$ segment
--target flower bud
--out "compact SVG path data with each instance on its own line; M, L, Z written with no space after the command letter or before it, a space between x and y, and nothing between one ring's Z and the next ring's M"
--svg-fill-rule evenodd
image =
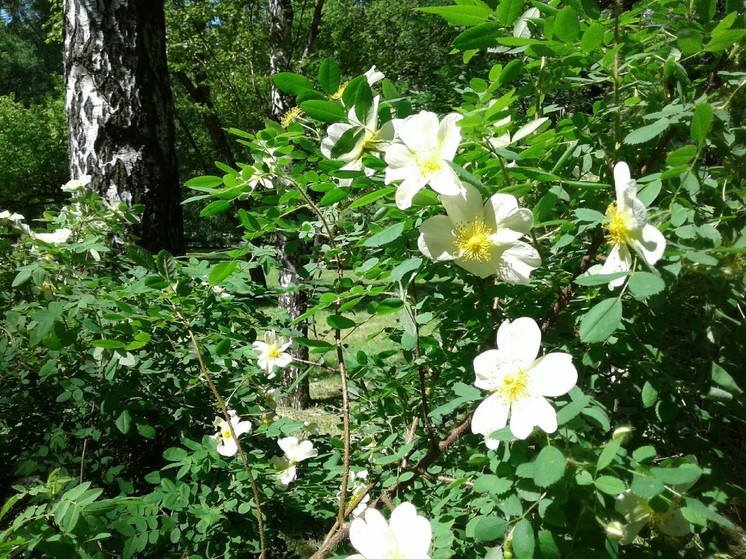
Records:
M624 535L624 528L622 523L618 521L613 521L606 525L605 531L608 537L618 540L622 539Z
M612 440L620 440L621 444L625 444L630 439L632 434L634 431L634 427L628 426L623 426L614 430L612 436Z

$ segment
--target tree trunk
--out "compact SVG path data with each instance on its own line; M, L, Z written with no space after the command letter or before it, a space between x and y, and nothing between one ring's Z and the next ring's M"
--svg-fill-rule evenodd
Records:
M269 0L270 24L270 75L288 70L290 66L290 42L294 14L291 0ZM306 245L300 242L296 244L280 234L277 239L278 257L282 266L279 276L280 286L284 289L294 286L300 286L301 280L297 274L297 269L303 265L307 258ZM283 294L279 299L279 307L287 312L292 321L307 310L307 299L305 290L297 289ZM288 396L280 399L277 403L299 409L306 408L310 403L309 380L307 374ZM278 121L289 107L287 99L271 82L272 116ZM290 366L284 369L282 375L282 384L286 387L291 386L303 372L300 368ZM308 347L298 346L290 353L297 359L308 360ZM306 321L296 325L302 336L307 336L308 331ZM293 244L296 250L288 250Z
M152 251L165 249L175 253L183 252L183 224L180 186L176 159L173 108L166 61L164 5L163 0L64 0L66 106L71 177L92 176L91 187L111 202L124 202L129 205L142 204L144 208L141 223L135 229L141 245Z

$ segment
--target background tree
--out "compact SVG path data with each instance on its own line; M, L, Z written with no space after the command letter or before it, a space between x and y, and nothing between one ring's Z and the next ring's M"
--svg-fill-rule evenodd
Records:
M114 5L85 0L64 2L65 34L65 82L71 176L91 175L93 187L109 200L144 205L144 212L138 230L142 245L151 250L166 249L177 253L183 249L183 228L178 171L174 146L173 110L166 60L164 6L162 1L130 0Z

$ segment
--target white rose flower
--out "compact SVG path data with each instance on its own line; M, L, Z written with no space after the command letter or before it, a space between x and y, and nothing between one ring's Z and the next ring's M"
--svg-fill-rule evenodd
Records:
M285 438L279 439L278 444L284 452L284 457L274 456L271 461L277 471L276 474L281 483L286 486L296 479L297 472L296 467L297 463L318 456L318 450L314 448L311 441L305 440L300 442L297 438L292 436Z
M290 340L282 336L277 337L274 330L265 332L262 342L258 340L253 342L253 346L258 354L258 365L267 372L270 378L274 378L274 367L284 368L292 362L292 356L285 351L292 345Z
M68 240L72 233L71 229L65 228L61 228L52 232L46 233L31 233L32 237L46 243L55 245L64 243Z
M234 456L238 449L237 443L231 432L229 424L224 418L216 417L213 425L217 428L218 432L211 436L212 439L218 442L217 452L223 456ZM230 423L233 427L236 437L240 436L251 431L253 425L248 421L241 421L234 410L228 410L230 418Z
M372 508L366 510L364 518L355 518L351 523L349 533L350 542L359 553L348 557L348 559L429 559L429 550L431 543L432 533L429 521L422 516L418 515L415 507L410 503L405 502L397 506L392 513L388 524L380 512Z
M688 535L691 530L690 524L683 515L681 508L678 504L672 504L667 511L660 513L654 511L649 505L648 501L634 494L631 490L627 490L618 496L615 505L616 511L625 517L626 523L621 526L621 533L617 536L621 544L629 544L633 542L643 528L649 524L653 530L672 537L682 537Z
M64 192L71 193L75 193L79 192L84 191L86 187L91 181L91 175L83 175L78 179L74 179L69 181L64 185L60 188Z
M369 70L364 73L364 75L366 78L369 86L373 86L376 83L384 79L385 75L381 72L377 70L374 64Z
M358 472L350 471L348 480L348 484L350 495L349 500L352 501L359 497L365 491L368 475L368 471L364 469ZM353 510L351 514L353 518L356 518L362 514L367 508L367 504L370 500L370 494L365 494ZM337 499L340 495L340 492L337 492Z
M618 162L614 168L614 179L616 194L616 203L610 204L606 210L608 237L613 246L609 255L600 270L599 274L610 274L629 271L632 266L630 247L652 268L663 255L666 245L666 240L657 228L647 223L647 211L644 205L636 196L636 182L631 178L629 168L625 162ZM625 276L608 282L611 289L624 284Z
M489 350L476 357L474 367L476 375L475 387L493 392L477 408L472 419L472 433L484 435L487 448L496 449L500 442L490 438L491 434L505 427L510 414L510 428L514 436L520 439L526 439L536 425L549 434L557 430L557 414L546 398L566 394L577 383L577 372L571 361L572 357L565 353L553 353L537 358L541 342L541 331L533 318L523 317L511 322L507 320L500 325L497 334L497 349Z
M453 260L458 265L481 278L496 275L505 282L516 284L528 283L530 273L542 263L539 254L531 245L518 240L532 228L533 214L529 209L519 208L515 197L508 194L494 194L484 205L478 189L465 183L463 195L440 197L447 214L431 217L421 225L418 246L424 255L435 261Z
M4 219L12 222L16 225L25 220L24 216L20 214L16 213L11 213L7 210L3 210L5 211L0 212L0 219Z
M402 210L410 207L415 194L427 185L440 194L447 195L456 195L462 192L463 186L448 162L453 160L461 139L461 133L457 123L462 117L454 112L439 121L437 115L431 112L422 111L397 123L396 132L400 141L389 145L384 158L388 166L385 173L385 183L401 180L396 193L396 204Z

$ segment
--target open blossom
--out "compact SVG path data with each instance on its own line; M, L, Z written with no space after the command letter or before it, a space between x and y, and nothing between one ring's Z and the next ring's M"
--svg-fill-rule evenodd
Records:
M326 137L322 140L321 149L324 156L331 159L334 147L343 135L351 130L358 136L355 144L349 152L334 157L346 163L340 170L361 170L363 166L362 157L368 152L383 151L394 137L394 128L393 123L389 122L378 128L378 109L380 98L376 95L369 110L366 122L361 124L356 114L354 107L349 110L347 123L335 123L329 126ZM352 179L342 179L339 183L343 186L348 186Z
M348 559L429 559L429 551L431 543L432 533L430 524L426 518L417 514L416 508L410 503L400 503L392 512L388 524L382 514L372 507L366 510L364 518L355 518L350 525L349 536L351 544L359 553L348 557Z
M285 351L292 345L290 340L282 336L278 337L273 330L265 332L262 342L258 340L253 342L253 346L258 354L258 364L262 369L266 370L271 379L274 375L274 367L284 368L292 362L292 356Z
M72 193L76 193L84 191L86 187L91 181L91 175L83 175L78 179L74 179L69 181L64 185L60 188L63 192Z
M234 410L228 410L230 418L230 424L221 417L215 417L214 425L218 430L211 438L218 442L217 452L224 456L234 456L238 449L237 443L230 428L231 424L236 437L240 436L251 431L253 425L248 421L241 421Z
M349 472L348 486L350 495L349 496L350 501L354 500L364 493L368 476L368 471L364 469L358 472L352 471ZM351 513L353 518L356 518L362 514L367 508L367 504L370 500L370 494L368 493L363 496ZM337 498L339 498L340 492L337 493Z
M31 233L31 237L49 244L63 244L68 240L72 233L71 229L65 228L61 228L52 232L46 233Z
M630 247L652 268L663 255L666 245L666 240L657 228L647 223L647 211L644 205L636 196L637 191L636 182L631 178L629 168L625 162L618 162L614 168L614 179L616 194L616 203L610 204L606 210L608 237L613 246L609 255L600 270L599 274L610 274L629 271L632 266ZM609 287L614 288L623 284L626 278L622 277L609 282Z
M497 349L489 350L476 357L474 367L476 375L475 386L492 392L477 408L472 419L472 433L484 435L487 448L496 449L500 441L490 438L491 434L505 427L510 415L510 429L514 436L520 439L526 439L536 425L549 434L557 430L557 414L546 398L566 394L577 383L577 372L571 361L572 357L565 353L552 353L537 358L541 342L541 331L533 318L523 317L511 322L507 320L500 325L497 334Z
M271 461L276 470L276 474L278 478L283 485L288 485L296 479L297 474L296 465L300 462L318 456L318 450L314 448L311 441L305 440L300 442L297 438L292 436L285 438L279 439L278 444L284 452L284 457L274 456Z
M624 516L626 523L621 525L620 532L617 536L621 544L629 544L633 542L640 532L646 525L650 525L651 529L672 537L682 537L688 535L692 529L683 514L680 505L675 502L664 512L655 512L650 506L647 500L634 494L630 489L618 496L615 506L616 511Z
M396 204L401 209L409 208L416 193L427 185L440 194L447 195L460 194L464 188L449 163L454 158L461 139L461 133L457 123L462 117L455 113L448 114L440 122L436 114L426 111L422 111L397 123L396 132L400 141L390 145L386 152L385 159L388 166L385 173L385 183L401 180L396 193Z
M435 261L446 261L451 260L468 271L482 278L494 275L509 283L518 284L528 283L530 273L542 263L539 254L531 245L518 240L532 228L533 214L529 209L519 208L515 197L508 194L495 194L484 204L478 189L465 183L463 195L440 197L447 214L431 217L421 225L418 246L424 255Z

